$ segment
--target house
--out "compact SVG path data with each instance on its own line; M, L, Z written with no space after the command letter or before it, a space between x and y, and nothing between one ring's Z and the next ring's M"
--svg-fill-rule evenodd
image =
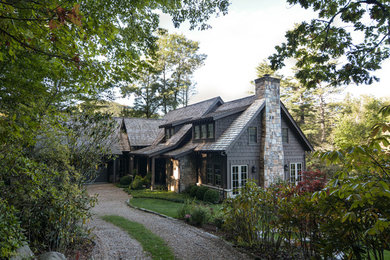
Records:
M169 190L180 192L192 184L204 185L218 190L225 196L233 196L237 194L239 189L250 179L254 180L260 185L266 187L278 180L284 180L296 183L301 180L301 171L305 169L305 153L314 149L280 100L280 80L267 75L255 81L255 95L227 102L218 97L171 111L160 120L153 120L139 119L145 127L145 133L150 139L142 145L135 145L137 140L131 141L133 133L137 133L136 138L144 138L143 133L132 129L137 127L130 118L123 120L131 149L128 154L132 161L137 161L139 165L146 160L146 172L152 172L152 188L156 185L166 185ZM149 128L153 128L153 139L149 132Z

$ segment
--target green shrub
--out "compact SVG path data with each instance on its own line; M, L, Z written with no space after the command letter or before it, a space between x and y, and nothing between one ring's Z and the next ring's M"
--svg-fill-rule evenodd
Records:
M218 203L220 199L219 192L216 190L212 189L208 189L205 193L204 196L203 201L216 204Z
M192 197L196 197L197 192L200 187L196 185L192 185L194 186L190 186L189 193L190 196Z
M130 188L135 190L140 189L144 188L143 187L144 180L143 179L140 175L137 175L134 179L130 186Z
M23 231L20 225L19 221L15 215L16 211L13 207L9 207L5 202L5 201L0 198L0 259L6 259L13 255L16 249L19 248L26 239L24 235L23 236Z
M187 200L178 210L177 215L179 219L185 219L186 214L187 215L191 215L192 210L194 207L194 203L191 201Z
M201 227L206 223L208 218L208 214L206 209L200 206L195 206L190 213L190 223L197 226Z
M199 200L203 200L204 198L204 194L210 189L204 186L200 186L197 191L196 194L196 198Z
M147 188L149 188L151 184L151 172L148 172L144 178L142 179L143 185Z
M130 185L130 184L132 180L132 176L126 175L128 176L124 176L120 178L120 185L128 185L126 186Z

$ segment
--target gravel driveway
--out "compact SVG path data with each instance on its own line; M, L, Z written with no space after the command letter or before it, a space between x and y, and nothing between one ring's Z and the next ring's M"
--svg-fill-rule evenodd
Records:
M250 259L249 256L239 252L219 238L204 231L176 220L169 219L134 209L125 204L129 197L125 192L111 184L96 184L88 186L88 194L99 194L97 204L93 209L94 216L90 224L96 228L94 232L97 237L97 245L93 253L95 259L150 259L142 249L140 244L118 228L99 219L98 216L109 215L118 215L133 221L141 223L147 228L164 239L172 249L176 258L181 259Z

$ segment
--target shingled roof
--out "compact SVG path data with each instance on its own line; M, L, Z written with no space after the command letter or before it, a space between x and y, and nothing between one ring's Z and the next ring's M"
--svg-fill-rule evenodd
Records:
M172 126L182 124L188 122L193 118L197 118L206 114L212 110L218 103L223 104L224 103L220 97L217 97L197 103L181 108L168 112L163 118L166 122L160 126Z
M253 102L230 126L215 142L203 143L199 144L195 151L226 151L238 138L243 132L248 124L250 124L263 108L265 104L264 99L258 99L253 101Z
M153 156L176 148L182 141L185 137L185 136L191 128L191 124L186 124L188 125L185 125L176 133L164 143L159 143L161 144L154 145L132 152L132 154L149 156Z
M160 125L166 121L159 119L130 118L124 118L124 122L126 129L130 146L148 146L152 145L155 140L163 131L162 129L159 129L159 125Z

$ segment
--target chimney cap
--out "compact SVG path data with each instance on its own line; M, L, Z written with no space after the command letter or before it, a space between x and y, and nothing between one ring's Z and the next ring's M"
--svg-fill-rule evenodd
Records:
M266 80L269 81L277 83L280 83L280 78L275 78L277 77L270 76L270 74L264 74L264 76L260 78L256 79L255 80L255 84L256 84L266 81Z

